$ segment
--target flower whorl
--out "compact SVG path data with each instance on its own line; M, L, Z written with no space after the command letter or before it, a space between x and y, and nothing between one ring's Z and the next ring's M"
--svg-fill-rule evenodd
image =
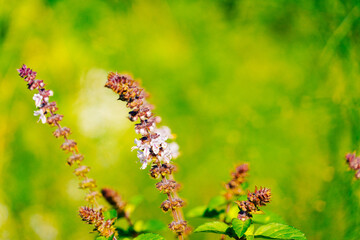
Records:
M80 188L89 190L89 192L86 196L85 199L91 203L96 202L96 198L101 195L95 190L96 186L95 180L87 177L87 175L90 171L90 167L80 164L83 160L84 156L78 152L77 143L75 140L67 139L71 132L70 128L65 127L61 127L60 123L63 119L63 115L57 114L58 108L56 102L50 102L49 99L53 94L53 90L45 90L45 83L41 80L36 80L36 72L29 68L24 64L18 71L20 76L26 81L29 89L32 90L38 90L38 93L34 93L33 99L38 110L34 111L34 115L39 117L39 121L41 120L43 124L47 123L51 126L55 126L57 129L52 133L56 138L63 137L65 141L60 147L66 152L71 153L71 156L66 160L69 166L75 165L76 163L77 167L73 173L81 179L81 181L79 184Z
M250 218L252 218L252 214L255 213L261 209L258 208L262 206L266 206L266 204L270 202L271 198L271 193L270 189L260 187L259 191L256 186L254 193L248 192L247 201L236 201L237 205L238 205L239 209L238 219L244 221Z
M94 225L94 230L99 232L100 235L106 237L114 237L110 240L115 240L116 231L114 226L113 226L115 219L116 218L112 219L105 220L102 209L98 210L88 207L84 206L86 207L81 207L79 210L79 215L82 219L82 220L91 225Z

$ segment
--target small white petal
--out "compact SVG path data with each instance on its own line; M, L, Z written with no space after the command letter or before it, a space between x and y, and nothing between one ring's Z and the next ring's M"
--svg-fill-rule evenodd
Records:
M159 145L155 144L152 145L152 151L155 153L153 154L158 154L160 149Z
M43 110L41 109L37 111L34 111L34 116L40 116L39 119L40 122L40 119L43 124L47 123L46 122L46 116L44 114Z
M145 129L140 129L139 133L142 135L145 135L146 133Z
M46 116L45 115L41 115L40 118L41 121L44 125L46 122Z
M42 102L43 97L39 94L34 94L33 99L35 102L36 107L40 107Z
M150 154L150 150L149 147L147 147L145 148L143 153L146 158L148 158L149 154Z
M142 162L141 170L142 169L143 170L144 168L145 170L148 164L147 162Z

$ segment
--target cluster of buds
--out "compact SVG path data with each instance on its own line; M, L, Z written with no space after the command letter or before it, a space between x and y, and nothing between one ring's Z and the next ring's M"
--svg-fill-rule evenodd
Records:
M249 168L248 164L246 163L240 165L236 167L235 171L231 173L232 178L229 182L225 184L226 192L224 195L227 200L231 200L235 196L243 195L244 191L241 185L246 181L246 178L248 174Z
M130 76L111 72L108 77L105 87L112 89L115 93L119 95L119 100L125 101L127 106L130 110L128 118L133 122L140 121L134 125L136 133L141 135L140 139L135 139L135 145L132 150L137 149L137 156L141 164L141 169L146 169L148 165L151 165L150 176L156 179L161 177L161 181L155 184L159 191L165 193L169 199L164 201L160 208L164 209L171 210L174 220L169 226L170 229L177 233L180 239L187 228L186 223L183 219L182 212L179 208L183 206L183 202L179 197L177 193L179 185L174 179L172 174L175 167L171 164L171 160L179 157L179 147L175 142L169 143L166 140L175 138L168 127L157 128L156 124L161 121L160 117L155 116L152 111L154 107L145 100L149 95L140 87L138 82L134 81Z
M355 174L356 179L360 179L360 157L358 157L357 158L356 153L348 153L346 156L346 160L350 168L356 171Z
M58 110L56 102L50 102L49 99L53 95L53 91L45 89L45 83L41 80L36 80L36 73L31 69L26 67L24 64L18 71L20 76L27 82L27 85L30 90L36 90L39 92L34 94L33 99L35 101L35 105L37 109L34 113L35 116L39 116L39 120L44 124L46 123L57 128L53 133L56 138L63 137L65 142L60 147L66 152L71 153L71 155L66 162L71 166L75 164L78 166L73 173L80 178L80 188L89 190L85 199L91 203L96 203L96 197L101 196L99 192L95 191L96 185L95 180L87 177L88 172L90 171L90 167L80 164L83 160L83 155L79 153L76 141L67 138L71 133L70 129L66 127L61 127L60 123L64 116L56 113Z
M102 209L96 210L92 208L88 207L84 206L86 207L81 207L79 210L79 214L82 220L89 224L94 226L94 231L97 231L100 235L108 238L112 237L112 239L110 240L115 240L116 238L116 230L114 226L113 226L115 219L116 218L112 219L105 220Z
M259 191L256 186L254 193L248 192L247 201L236 201L237 205L238 205L239 209L238 219L245 221L253 216L251 215L257 212L261 210L258 208L262 206L266 206L266 204L270 202L271 197L271 193L270 189L260 187Z
M174 210L178 208L182 208L184 205L184 201L182 199L178 199L174 198L175 199L170 200L172 201L168 200L168 199L164 201L161 205L161 209L165 212L169 211L170 210Z

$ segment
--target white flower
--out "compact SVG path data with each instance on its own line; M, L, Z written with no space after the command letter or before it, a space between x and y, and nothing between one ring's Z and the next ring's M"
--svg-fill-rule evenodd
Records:
M172 158L176 159L180 154L179 151L179 145L175 142L171 142L173 143L168 144L168 147L171 152L172 156Z
M49 90L49 96L53 96L54 94L52 90Z
M148 164L148 160L147 156L145 156L144 152L140 151L137 152L137 157L139 158L140 162L141 163L142 163L141 169L145 169L146 168Z
M131 151L135 150L136 149L140 149L141 145L142 145L142 141L137 139L136 137L134 141L134 142L136 145L137 146L133 146L131 149Z
M137 139L135 139L134 142L136 145L131 148L132 151L136 149L143 151L146 155L147 157L150 153L150 145L146 143L142 143L142 141Z
M165 150L161 152L161 155L159 160L161 160L165 163L169 163L172 157L172 153L171 153L170 149L165 149Z
M46 122L46 117L44 113L43 109L41 109L37 111L34 111L34 116L39 116L40 114L39 121L41 120L41 121L44 125Z
M163 136L165 136L170 139L174 138L173 137L172 133L171 135L171 130L170 128L166 126L162 126L161 128L155 129L155 132Z
M159 135L155 138L152 138L150 144L151 147L153 152L155 153L153 154L159 154L160 148L166 149L165 148L167 147L167 143L165 142L167 139L167 137L165 136Z
M40 94L34 94L33 99L35 102L36 107L41 107L42 102L43 98Z

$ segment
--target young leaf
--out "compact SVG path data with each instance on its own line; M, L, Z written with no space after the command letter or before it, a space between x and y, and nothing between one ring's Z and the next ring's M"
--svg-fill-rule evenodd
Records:
M299 230L293 227L286 225L278 223L272 223L265 225L261 226L256 230L255 235L256 236L261 236L279 239L287 239L302 240L306 240L306 238L304 234Z
M245 233L246 239L247 240L254 240L254 224L251 224Z
M218 218L221 213L225 212L225 210L224 209L218 210L212 209L214 210L209 211L211 210L207 209L206 208L205 212L204 212L202 217L207 218Z
M117 231L119 238L120 236L122 240L125 236L126 237L132 236L133 230L132 228L129 228L125 230L125 229L118 227L116 227L116 231Z
M196 217L212 218L216 218L222 213L226 210L222 209L220 210L212 209L214 210L210 210L205 206L200 206L191 210L187 213L187 217L193 218Z
M226 203L226 199L222 196L216 196L214 197L210 200L208 205L207 207L209 211L215 210L218 207L225 204Z
M105 220L114 219L112 218L117 218L117 211L115 209L111 209L107 211L106 211L103 213L104 217Z
M231 207L226 215L225 220L226 222L230 222L233 220L231 219L237 218L239 211L239 209L237 205L235 205Z
M229 227L228 225L223 222L209 222L202 225L201 225L195 229L194 233L199 232L208 232L222 234L226 234L227 230Z
M251 223L251 220L249 219L245 221L242 221L236 218L234 218L232 222L233 228L237 236L240 238L243 236L249 227Z
M166 240L163 237L157 234L149 233L145 233L147 234L142 234L135 238L134 240Z
M271 223L279 223L286 224L284 220L278 215L272 212L268 211L264 212L264 214L254 214L253 217L253 222L256 223L264 224Z

